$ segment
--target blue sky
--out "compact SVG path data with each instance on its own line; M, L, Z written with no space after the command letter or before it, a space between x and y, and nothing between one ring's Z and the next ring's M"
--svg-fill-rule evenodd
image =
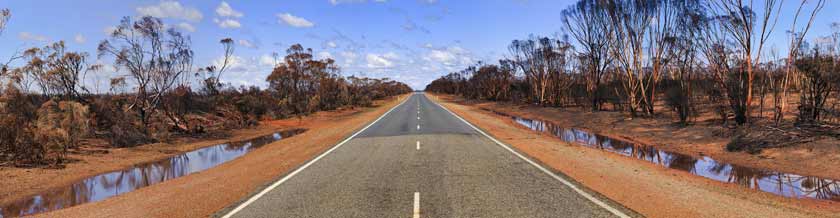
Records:
M341 67L344 75L356 75L374 77L387 77L408 83L415 88L422 88L433 79L481 60L494 63L507 53L507 46L511 40L526 38L530 35L554 35L562 30L560 11L574 1L546 0L488 0L484 1L414 0L298 0L276 1L236 0L219 1L211 0L187 0L173 1L145 0L133 1L99 0L50 1L43 0L8 0L0 2L0 8L12 9L13 17L0 39L0 60L4 60L15 51L64 39L72 50L90 52L92 60L96 58L95 49L98 42L106 38L106 30L116 25L123 16L151 15L163 18L166 23L187 33L192 37L197 66L206 66L213 63L223 54L218 42L221 38L230 37L237 41L235 66L221 79L236 85L265 85L264 79L271 70L270 54L275 51L283 55L290 44L299 43L314 50L318 56L335 58ZM829 34L829 22L840 22L840 2L829 0L808 38ZM783 16L772 42L784 52L784 31L790 21ZM88 78L101 82L120 73L106 70ZM795 1L787 1L783 14L792 15ZM99 60L106 64L110 60Z

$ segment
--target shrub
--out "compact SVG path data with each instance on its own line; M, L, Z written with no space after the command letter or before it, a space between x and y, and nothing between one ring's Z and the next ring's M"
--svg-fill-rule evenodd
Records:
M103 132L104 138L107 138L113 147L128 147L146 143L154 142L154 140L146 136L139 126L136 111L127 109L126 99L121 96L103 96L94 100L91 106L94 116L95 123L94 124L97 130Z
M33 142L34 136L32 122L36 115L34 106L23 93L13 86L8 86L0 96L0 126L5 127L0 129L0 160L11 160L17 165L30 165L40 163L43 159L43 147Z
M45 148L49 155L52 156L55 164L60 163L64 158L68 149L77 148L79 144L79 139L89 134L89 112L88 107L76 102L70 101L64 101L57 103L51 100L43 104L38 111L39 116L36 122L35 141Z

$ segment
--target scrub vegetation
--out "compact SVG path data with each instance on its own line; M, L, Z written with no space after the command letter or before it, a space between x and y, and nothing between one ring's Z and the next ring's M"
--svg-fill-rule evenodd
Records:
M91 59L91 54L68 51L63 41L15 53L9 60L0 64L0 137L0 165L29 166L60 166L67 161L64 157L86 139L102 139L112 147L128 147L141 144L167 141L178 136L200 136L214 131L244 128L259 125L261 120L300 117L319 111L371 106L373 101L413 91L405 84L387 79L345 77L340 74L340 68L330 59L320 60L313 58L313 51L298 44L290 46L282 60L277 60L273 70L266 80L270 85L266 90L256 86L238 87L223 83L223 76L230 67L235 50L234 39L220 39L224 59L220 66L195 66L190 36L171 28L158 18L148 17L133 18L125 17L107 39L98 44L96 56L98 60L110 60L121 76L111 79L108 91L99 93L84 83L86 75L102 71L105 65ZM6 8L0 11L0 35L13 14Z
M626 113L628 119L670 117L680 126L719 125L734 136L728 150L757 152L764 148L813 141L814 137L837 137L840 120L840 42L840 24L834 23L830 35L816 37L811 42L805 39L815 20L827 1L795 1L795 13L788 13L779 0L752 1L740 0L664 0L646 1L624 0L581 0L561 12L563 29L556 37L533 36L527 39L511 41L507 57L496 64L480 62L463 70L443 76L426 87L427 91L459 95L471 99L512 102L552 107L579 107L594 111L620 111ZM786 33L786 48L768 47L768 40L778 32ZM790 26L776 25L781 15L792 21Z

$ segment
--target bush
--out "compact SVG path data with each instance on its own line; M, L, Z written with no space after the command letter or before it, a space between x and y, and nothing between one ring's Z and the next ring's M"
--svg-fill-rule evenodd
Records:
M32 123L36 116L35 111L35 107L27 97L14 86L10 86L5 89L0 97L0 126L5 127L0 129L0 161L11 160L17 165L30 165L42 163L44 151L42 147L34 142L34 133Z
M87 136L89 132L89 112L88 107L77 102L69 101L64 101L57 103L51 100L43 104L38 111L39 116L36 122L35 141L41 145L53 159L55 164L60 163L64 158L68 149L74 148L78 148L80 138Z
M127 109L126 103L127 99L120 96L103 96L94 100L91 106L94 116L95 123L94 124L97 130L103 132L104 138L107 138L112 146L117 147L128 147L146 143L155 142L143 132L139 126L138 116L134 110Z

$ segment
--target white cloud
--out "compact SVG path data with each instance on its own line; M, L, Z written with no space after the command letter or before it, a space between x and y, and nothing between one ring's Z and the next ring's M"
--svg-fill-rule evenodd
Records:
M41 35L33 34L29 32L21 32L18 34L18 38L25 41L34 41L43 42L48 40L46 36Z
M238 18L243 16L245 15L241 12L234 10L227 2L223 1L222 1L215 11L218 16L225 17L234 17Z
M351 65L354 63L358 56L356 53L349 51L345 51L340 54L344 59L345 64L347 65Z
M318 53L317 56L318 59L333 59L333 58L332 54L326 51L322 51Z
M398 59L399 57L396 53L392 52L389 52L382 55L385 58L395 60L393 59Z
M161 18L168 18L181 19L196 22L200 21L203 17L202 13L198 10L194 8L186 7L182 6L180 2L174 1L163 1L158 4L144 7L140 7L136 8L137 13L142 16L149 16Z
M244 47L251 48L256 48L257 46L249 40L241 39L237 41L238 44Z
M313 27L315 24L301 17L299 17L292 15L288 13L285 13L281 14L277 14L278 19L278 23L284 23L286 24L294 27L305 28Z
M473 58L469 52L462 48L457 46L451 46L453 47L439 48L432 48L423 58L428 61L437 62L447 66L465 65L473 62Z
M264 79L270 74L272 64L266 65L262 64L262 58L258 58L252 57L248 58L234 55L228 61L228 67L221 79L223 83L230 83L236 86L244 85L246 86L255 85L264 87L266 84ZM224 57L220 56L212 61L213 66L221 66L224 61Z
M263 54L259 59L259 64L263 66L273 66L275 63L274 57L270 55L266 54Z
M76 34L74 38L74 41L77 43L82 44L86 42L86 38L81 34Z
M222 1L215 11L217 15L222 18L214 18L213 21L215 23L221 28L232 28L230 29L240 28L242 25L237 18L239 18L245 15L241 12L237 11L230 6L226 1Z
M188 23L184 22L181 22L176 25L177 28L188 32L195 32L196 30L196 28L192 25Z
M366 56L367 66L369 68L376 68L374 69L382 68L390 68L394 66L394 62L391 60L395 57L394 54L382 54L382 55L370 53Z
M240 28L241 26L241 24L239 22L239 21L231 19L225 19L223 20L215 19L213 20L219 27L224 28Z
M337 43L333 41L326 41L328 42L324 42L326 43L324 44L326 48L335 48L337 47Z

